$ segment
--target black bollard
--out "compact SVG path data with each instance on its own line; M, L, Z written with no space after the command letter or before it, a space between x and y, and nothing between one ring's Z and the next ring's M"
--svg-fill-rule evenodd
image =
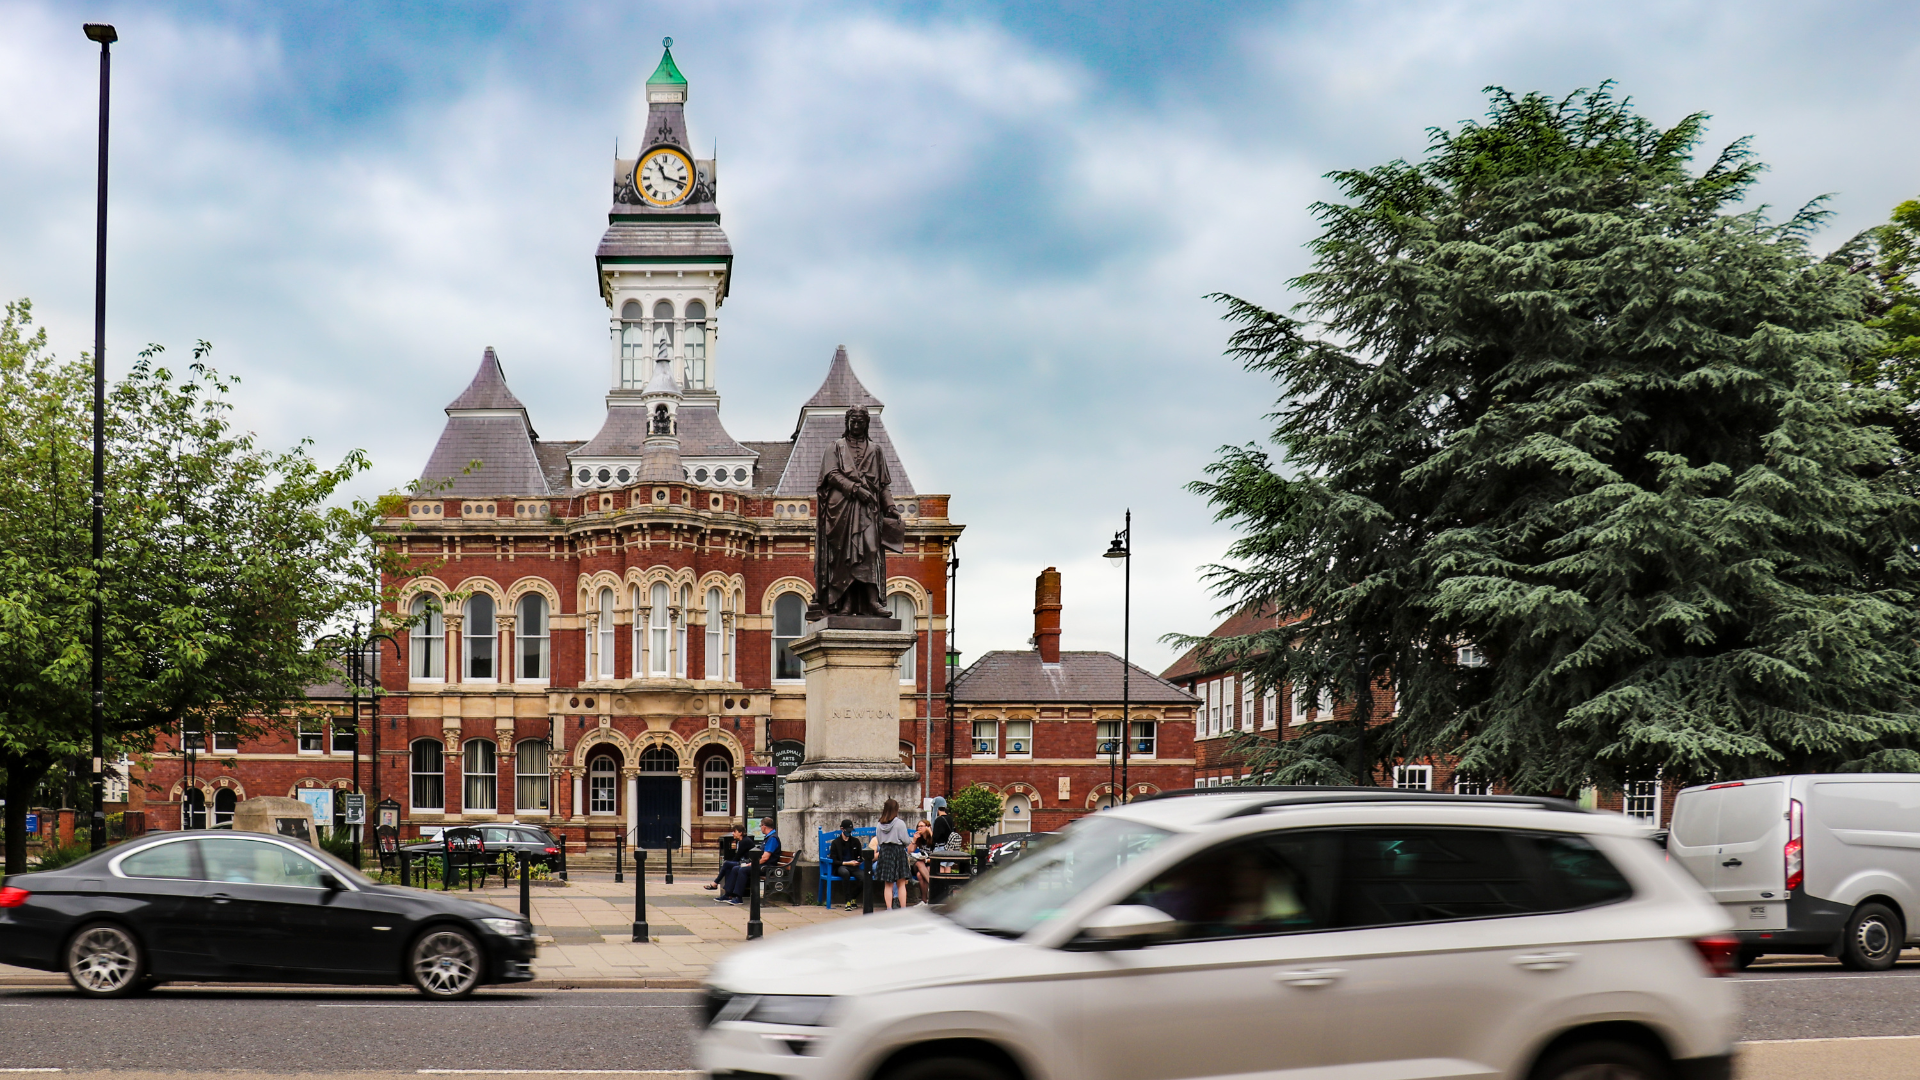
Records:
M863 914L871 915L874 910L873 885L873 865L874 855L873 851L862 849L859 869L861 885Z
M443 853L443 891L451 891L453 860L451 844L445 842Z
M616 844L616 855L614 883L624 883L623 862L624 838Z
M522 915L530 921L530 862L524 858L519 861L520 910Z
M645 943L649 941L649 932L646 914L646 891L645 880L646 848L637 848L635 852L635 912L632 927L632 941L636 943Z
M399 884L403 887L411 887L410 873L411 853L403 849L398 852L399 860Z
M555 837L559 848L559 878L563 881L570 881L567 866L566 845L567 841L565 833L555 833Z
M755 852L748 862L749 914L746 930L746 939L753 940L762 937L759 859L759 853Z
M669 885L674 883L673 865L673 847L670 846L666 848L666 862L664 879L664 883Z

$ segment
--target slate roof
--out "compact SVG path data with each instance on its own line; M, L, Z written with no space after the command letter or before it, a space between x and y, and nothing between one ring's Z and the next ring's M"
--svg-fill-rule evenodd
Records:
M1215 628L1208 636L1215 638L1244 636L1262 630L1275 628L1283 623L1272 606L1264 606L1258 609L1247 608L1230 616ZM1196 677L1227 669L1228 665L1220 663L1203 663L1200 655L1201 647L1197 646L1185 653L1160 675L1163 679L1176 680Z
M849 408L856 405L868 407L884 407L882 403L865 388L853 371L844 345L839 345L836 350L827 375L821 386L802 408L823 407Z
M755 451L735 440L726 430L715 406L687 405L683 404L676 413L681 453L683 457L752 457Z
M451 480L451 486L434 490L454 497L480 495L548 495L551 490L534 448L536 438L523 406L508 388L495 351L487 347L479 368L466 390L445 410L449 418L421 476L422 481L433 486ZM475 461L480 467L464 472Z
M621 220L610 225L599 244L595 257L672 257L677 258L707 256L732 257L730 242L717 222L668 223L656 220L643 223Z
M570 452L569 457L598 457L641 456L647 434L649 409L637 403L630 405L609 406L602 428L592 439Z
M571 486L571 470L567 455L585 444L582 440L552 441L535 442L536 457L547 480L549 489L554 492L564 492Z
M743 445L759 455L754 467L753 488L758 491L770 491L779 481L795 444L790 440L776 441L747 441Z
M1107 651L1063 651L1059 665L1042 664L1038 650L996 650L986 654L958 676L953 685L953 701L964 704L1070 703L1083 704L1120 704L1122 696L1122 658ZM1128 700L1137 705L1197 705L1199 698L1132 664Z
M822 459L832 443L843 435L845 428L844 415L839 413L812 413L804 417L784 469L773 493L781 497L810 497L816 493ZM896 498L913 496L915 491L880 417L872 416L869 427L869 438L880 446L891 474L891 494Z

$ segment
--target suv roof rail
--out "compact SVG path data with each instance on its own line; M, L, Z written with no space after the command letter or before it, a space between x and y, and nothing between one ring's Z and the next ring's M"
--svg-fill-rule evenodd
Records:
M1247 816L1277 807L1343 802L1433 802L1455 804L1465 803L1502 806L1521 806L1558 812L1585 813L1590 811L1569 800L1546 796L1470 795L1371 787L1347 786L1274 785L1270 786L1235 786L1201 789L1179 789L1157 793L1132 801L1139 802L1178 798L1255 794L1271 796L1243 809L1230 816Z

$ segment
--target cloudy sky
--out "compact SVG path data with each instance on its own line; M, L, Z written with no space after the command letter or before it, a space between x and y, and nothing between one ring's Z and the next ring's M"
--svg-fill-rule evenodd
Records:
M1030 3L183 3L0 3L0 297L30 297L61 354L90 347L97 49L80 34L82 20L116 23L109 355L119 369L143 343L215 342L215 364L242 377L241 418L271 444L312 438L322 459L364 447L376 462L364 494L401 485L423 465L450 401L492 344L543 436L584 439L598 427L607 368L606 313L596 293L591 253L603 227L614 140L632 147L663 34L690 82L689 129L702 150L719 149L721 210L737 256L732 294L721 313L724 415L737 438L782 438L840 342L878 397L918 489L950 493L964 536L959 641L968 654L1026 645L1033 575L1049 564L1065 572L1065 646L1119 649L1121 576L1097 556L1131 506L1136 539L1133 653L1155 669L1173 659L1159 634L1209 629L1218 605L1197 578L1230 537L1184 489L1221 444L1261 438L1272 391L1225 360L1214 290L1285 306L1327 171L1420 155L1427 128L1482 114L1487 84L1559 94L1611 78L1659 123L1707 111L1714 145L1747 134L1771 169L1759 197L1785 209L1831 193L1833 245L1920 191L1911 106L1920 88L1920 7L1909 3Z

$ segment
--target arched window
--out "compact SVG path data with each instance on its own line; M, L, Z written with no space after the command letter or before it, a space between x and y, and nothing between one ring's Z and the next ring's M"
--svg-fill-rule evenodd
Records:
M744 593L736 590L733 594L733 601L728 613L732 618L727 619L726 638L723 649L726 662L725 678L729 681L737 681L737 632L738 614L744 610Z
M691 300L686 307L686 333L684 345L688 389L705 389L708 383L706 310L701 300Z
M437 739L423 738L413 741L410 748L411 785L410 798L413 811L439 813L445 810L443 744Z
M223 788L216 792L213 802L213 827L230 826L238 800L235 792L231 789Z
M471 681L495 681L495 660L498 642L494 600L486 594L476 594L467 600L463 634L467 663L464 679Z
M901 629L911 632L917 632L917 609L913 597L903 592L897 592L890 595L888 602L891 615L901 621ZM917 644L901 655L899 662L899 680L903 683L917 683Z
M647 660L645 614L647 608L641 587L636 585L629 588L629 602L632 615L630 626L630 653L632 677L640 678L645 676Z
M417 680L439 680L444 678L445 654L444 622L437 598L423 595L414 600L411 607L412 621L411 636L410 678Z
M774 605L773 658L775 680L796 681L804 678L804 669L800 658L792 652L791 645L804 631L805 601L799 593L785 592L777 598Z
M490 739L473 739L465 743L463 757L463 811L483 811L496 809L497 771L495 745Z
M613 678L615 673L614 609L615 597L612 589L603 587L598 594L599 629L598 636L598 678Z
M665 677L669 672L669 593L666 583L656 582L650 589L649 632L649 674L656 677Z
M515 632L520 658L519 679L533 681L549 679L550 637L547 600L539 594L527 594L518 601Z
M617 813L617 769L613 757L606 755L601 755L592 759L589 764L589 814L610 815Z
M709 816L730 816L732 781L729 763L726 758L717 755L707 758L702 769L702 814Z
M182 830L202 830L207 828L205 795L200 788L191 788L184 791L182 803Z
M704 677L710 680L724 679L724 614L722 608L722 591L718 588L708 588L706 595L706 619Z
M1003 816L998 830L1002 833L1014 833L1031 831L1031 798L1025 794L1015 793L1007 795L1003 809Z
M516 748L515 763L516 783L514 808L516 812L547 812L549 808L549 749L544 739L529 739L520 742Z
M659 300L654 304L653 313L654 320L653 353L655 357L672 355L673 335L673 306L669 301Z
M690 616L692 597L691 586L684 585L680 588L678 610L674 614L675 660L675 675L680 678L687 678L689 673L688 658L688 623Z
M619 336L620 374L620 386L624 389L642 389L650 377L650 356L646 344L643 324L644 308L638 300L628 300L622 305Z
M639 758L639 768L641 773L652 774L677 773L679 765L677 754L669 747L656 744L643 751Z

